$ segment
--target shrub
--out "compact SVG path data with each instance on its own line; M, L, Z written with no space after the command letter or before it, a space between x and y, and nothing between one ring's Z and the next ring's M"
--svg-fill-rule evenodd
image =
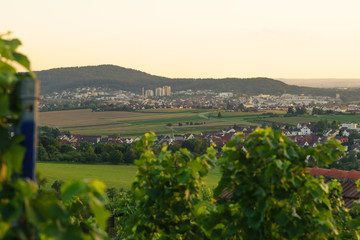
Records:
M173 154L164 146L158 156L153 153L152 148L155 138L155 134L146 134L137 144L137 149L142 152L140 158L134 162L138 168L138 172L132 187L134 201L136 202L137 206L135 211L130 218L129 224L127 228L129 234L132 234L135 239L152 239L156 238L167 239L201 239L205 237L202 230L197 224L195 220L195 214L197 206L202 205L202 196L203 180L207 175L211 161L214 158L216 151L209 148L208 154L201 157L194 157L188 150L183 149Z

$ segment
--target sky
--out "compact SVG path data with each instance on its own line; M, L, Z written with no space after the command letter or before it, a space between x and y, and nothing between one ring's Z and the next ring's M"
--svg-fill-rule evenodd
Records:
M25 53L31 60L33 70L43 70L51 68L109 64L140 70L155 75L178 78L186 77L205 78L239 77L302 78L332 78L343 79L360 78L360 0L216 0L84 0L13 0L1 3L0 26L0 33L11 31L13 37L19 38L23 43L20 52Z

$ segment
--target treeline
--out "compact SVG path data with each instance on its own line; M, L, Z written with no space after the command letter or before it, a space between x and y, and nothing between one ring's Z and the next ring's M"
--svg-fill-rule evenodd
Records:
M79 101L71 100L64 100L53 102L55 101L48 101L45 99L46 100L42 100L43 105L42 103L40 110L41 112L54 111L66 110L85 109L94 109L99 108L100 104L98 101L92 100Z
M305 106L296 106L298 107L293 108L295 107L289 107L287 113L283 116L287 117L285 116L293 116L306 114L307 111L306 110Z
M91 144L87 142L81 142L77 148L67 144L63 144L57 137L63 134L70 136L72 134L68 131L61 131L56 128L51 128L46 126L44 127L39 127L39 133L38 160L41 161L67 162L84 163L107 163L118 164L122 163L129 164L133 163L140 155L136 153L135 144L124 144L120 145L111 143L104 143L100 142L95 144Z
M355 112L347 113L339 112L332 110L322 110L324 109L314 107L312 111L312 115L353 115L357 114Z
M61 131L56 128L45 127L39 127L39 133L38 160L41 161L64 162L83 163L100 163L123 164L133 164L134 160L138 159L140 155L136 150L136 143L127 144L127 143L120 144L112 143L103 143L101 142L94 144L84 141L79 143L77 148L67 144L63 144L57 137L63 134L71 137L70 131ZM176 152L181 148L185 148L197 156L204 154L209 146L209 143L207 139L196 139L198 138L186 140L181 143L175 141L168 147L172 152ZM155 153L159 153L162 147L158 145L154 147Z
M75 148L67 144L63 144L57 139L45 136L41 136L40 138L38 150L38 160L41 161L67 162L84 163L107 163L118 164L122 163L129 164L133 163L135 159L137 159L139 155L137 153L135 149L135 144L123 144L121 145L109 143L106 144L101 142L93 145L87 142L81 142L78 148Z
M341 123L337 122L334 120L331 122L326 119L325 120L321 120L316 122L311 128L312 131L315 132L320 133L327 129L338 129L340 124Z

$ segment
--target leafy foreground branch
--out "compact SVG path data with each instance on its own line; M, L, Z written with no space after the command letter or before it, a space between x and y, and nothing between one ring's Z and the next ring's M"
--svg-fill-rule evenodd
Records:
M109 214L105 209L106 200L104 192L106 186L98 181L67 182L61 189L61 194L57 195L51 191L40 191L36 182L19 177L22 171L22 163L26 149L21 144L24 138L19 135L11 136L9 129L18 125L20 116L22 112L18 90L19 85L24 78L35 78L30 69L30 63L25 56L17 52L17 48L22 44L18 39L11 39L8 35L0 35L0 239L106 239L105 224ZM18 74L15 68L16 63L30 72L26 74Z
M122 239L359 239L359 220L356 208L351 212L345 208L341 196L341 185L335 180L327 184L321 179L316 179L307 172L306 168L309 164L326 165L336 160L341 153L341 146L333 140L320 147L304 149L299 147L280 132L269 129L256 129L246 142L239 134L224 147L222 156L217 163L222 173L221 179L211 198L202 196L204 186L203 181L215 160L215 151L210 147L208 153L200 157L195 157L184 148L172 155L165 146L157 156L152 150L154 134L146 134L136 146L142 153L140 159L135 162L139 170L132 186L132 199L123 199L120 206L128 206L117 210L121 215L117 221L119 231L117 236Z

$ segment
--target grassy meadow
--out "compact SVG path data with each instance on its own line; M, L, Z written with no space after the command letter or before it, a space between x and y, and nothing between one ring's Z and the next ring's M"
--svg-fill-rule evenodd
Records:
M135 165L98 165L82 164L60 163L44 163L40 162L42 163L37 163L37 168L40 169L41 173L46 177L48 181L45 188L50 188L55 180L62 180L64 181L72 179L76 180L87 179L98 179L105 182L106 186L110 188L113 187L118 189L122 188L130 191L131 186L136 174L137 170ZM212 169L209 173L207 178L205 181L206 185L211 188L214 188L218 182L221 176L220 172L216 169Z

